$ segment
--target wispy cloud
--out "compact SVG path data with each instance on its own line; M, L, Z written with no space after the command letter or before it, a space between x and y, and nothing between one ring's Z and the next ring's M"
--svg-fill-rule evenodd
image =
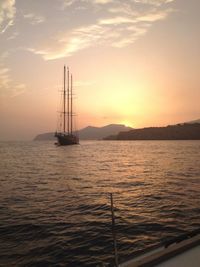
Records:
M148 14L144 14L144 15L137 18L137 21L149 22L154 23L152 22L158 21L164 19L168 16L168 14L172 12L172 9L168 9L164 11L156 12L157 11Z
M26 87L25 84L14 83L12 79L11 78L10 69L2 66L1 64L0 69L0 92L2 96L2 94L5 96L15 97L19 95L20 95L26 91Z
M134 0L132 1L138 3L142 4L146 4L150 5L159 6L163 4L166 4L174 1L176 0Z
M17 32L13 32L7 39L8 40L14 40L19 34L19 32L15 31Z
M16 11L15 4L15 0L1 0L0 3L0 32L1 34L5 32L11 25L13 25L15 15Z
M120 48L125 47L135 42L140 37L145 34L154 23L161 20L166 19L169 14L173 11L170 7L169 3L176 0L124 0L123 2L118 0L70 0L63 0L67 11L73 4L73 12L82 12L79 10L84 10L87 14L91 14L91 17L85 25L84 14L80 14L84 19L78 23L85 26L76 27L67 30L63 30L58 33L54 34L54 37L50 39L48 43L41 43L36 46L29 47L28 50L36 54L40 55L46 60L51 60L70 56L79 51L87 48L101 45L104 46L108 46Z
M33 13L27 13L29 14L24 14L24 18L28 20L30 23L30 24L34 25L39 24L44 22L45 20L44 16L40 16Z
M9 88L9 83L10 85L11 79L9 73L10 70L7 68L3 67L1 68L0 69L0 88L2 89L7 88L5 89Z
M115 1L115 2L119 0L63 0L63 4L62 7L64 8L69 7L75 4L83 5L88 4L98 4L100 5L112 3Z
M75 87L87 87L92 86L97 82L93 80L90 81L76 81L74 84Z
M94 3L99 4L106 4L114 2L114 0L93 0Z
M17 86L16 84L14 88L12 88L11 94L10 92L10 97L13 97L11 98L21 95L26 92L26 85L24 84L17 84Z
M68 7L75 3L77 1L75 0L65 0L61 2L63 3L62 4L61 8L63 8L63 9Z

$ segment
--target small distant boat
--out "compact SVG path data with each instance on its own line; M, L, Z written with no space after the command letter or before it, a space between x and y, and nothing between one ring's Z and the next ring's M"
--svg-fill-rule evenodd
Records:
M64 65L64 80L63 97L62 102L63 110L61 111L61 115L60 130L55 132L55 136L57 139L57 143L55 144L62 146L79 144L79 139L73 128L73 92L72 94L73 88L73 82L72 75L71 73L71 78L70 80L69 68L67 68L67 91L66 88L66 68Z

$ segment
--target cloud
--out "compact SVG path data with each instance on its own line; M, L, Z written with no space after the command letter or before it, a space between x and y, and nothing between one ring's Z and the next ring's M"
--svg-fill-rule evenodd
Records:
M169 8L169 3L176 0L124 0L123 2L118 0L73 0L69 1L64 1L66 9L72 11L71 7L73 4L73 11L75 15L83 18L79 20L80 26L72 27L71 29L63 30L56 33L49 40L34 46L30 46L28 50L34 53L42 56L44 60L50 60L68 57L81 50L96 46L107 46L121 48L125 47L135 42L140 37L144 35L155 22L160 21L167 18L169 14L173 12L172 8ZM68 18L68 24L70 20L73 26L73 16ZM86 24L84 15L87 16L87 22Z
M42 55L45 60L49 60L61 58L65 56L69 56L78 51L87 48L91 46L91 43L95 43L100 40L102 36L106 35L106 29L98 25L88 25L90 26L82 27L78 28L71 32L69 32L63 33L57 36L53 39L51 39L51 46L46 47L45 43L44 47L38 48L30 48L26 49L36 54Z
M163 4L167 4L168 3L176 1L174 0L132 0L135 2L141 4L146 4L150 5L159 6Z
M9 73L10 70L9 69L4 67L5 68L0 68L0 86L1 90L3 88L8 88L11 81Z
M135 21L135 19L134 18L124 17L110 17L112 18L101 19L99 20L99 24L102 25L118 25L123 24L134 23Z
M14 83L11 78L10 71L10 69L2 66L0 66L0 92L2 96L2 94L5 96L15 97L19 95L20 95L26 91L26 87L25 84Z
M14 40L19 34L20 33L16 31L12 33L7 39L8 40Z
M84 5L89 3L92 4L100 4L100 5L112 3L115 1L119 1L117 0L64 0L63 3L62 7L64 8L69 7L75 4L79 4L79 5L83 4Z
M0 32L1 34L5 32L12 24L13 26L14 19L16 12L15 4L15 0L1 0L0 3Z
M65 8L70 6L76 2L76 0L65 0L64 2L63 0L62 7L63 8Z
M149 14L145 14L145 15L138 18L137 21L149 22L153 22L164 19L168 16L168 14L172 12L172 9L167 9L167 10L159 12L155 12L154 14L154 12Z
M31 22L30 23L30 24L35 25L42 23L46 20L45 19L43 16L39 16L33 13L27 13L29 14L25 14L23 15L25 19L26 19Z
M11 94L10 92L10 97L13 97L11 98L21 95L26 92L26 85L24 84L17 84L17 86L16 84L14 88L12 88Z
M74 84L75 87L88 87L93 85L97 82L93 80L89 80L91 81L76 81Z
M97 4L106 4L114 2L114 0L94 0L93 2Z

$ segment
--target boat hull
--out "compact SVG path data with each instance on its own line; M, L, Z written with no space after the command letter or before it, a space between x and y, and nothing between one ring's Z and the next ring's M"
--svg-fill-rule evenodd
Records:
M58 141L57 145L63 146L72 145L79 144L79 140L78 137L72 134L71 135L59 133L55 133L55 138L56 136Z

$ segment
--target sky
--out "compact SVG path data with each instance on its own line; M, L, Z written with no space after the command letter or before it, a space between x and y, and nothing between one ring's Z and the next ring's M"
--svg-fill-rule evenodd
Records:
M152 126L162 126L199 119L200 115L199 101L200 97L200 18L199 14L200 6L200 0L41 0L0 0L0 140L31 140L39 133L56 131L59 106L59 95L62 88L63 74L63 65L68 66L73 74L76 112L76 128L82 128L89 125L96 126L101 126L113 123L123 124L137 128Z

